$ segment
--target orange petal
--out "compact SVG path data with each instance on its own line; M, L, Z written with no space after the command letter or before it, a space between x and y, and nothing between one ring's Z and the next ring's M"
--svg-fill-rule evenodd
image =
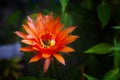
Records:
M51 58L46 58L45 63L44 61L44 65L43 68L45 74L48 69L50 64Z
M23 25L23 27L27 33L33 36L34 36L33 32L32 31L27 25Z
M37 21L38 21L43 18L43 17L42 13L39 13L37 17Z
M37 31L35 27L34 23L32 23L28 21L29 22L27 22L29 27L34 34L37 35Z
M35 25L37 30L39 34L44 32L45 30L45 26L42 19L40 19L36 21Z
M36 41L38 41L38 37L27 25L23 25L23 27L28 34L34 37Z
M77 28L74 26L70 26L72 27L69 27L63 30L62 33L68 34L69 33L70 33L75 29Z
M34 37L29 34L29 35L26 36L27 39L34 39Z
M63 26L64 25L60 23L60 17L58 16L54 22L54 26L52 30L52 32L56 35L62 30Z
M56 40L58 41L63 39L68 36L68 34L72 32L76 27L72 26L72 27L67 28L63 30L57 35Z
M18 31L16 31L15 34L16 34L20 37L22 38L26 38L27 35L22 32Z
M46 30L50 32L51 32L54 25L54 22L51 18L46 26Z
M27 17L28 21L32 23L33 23L32 19L28 16Z
M33 40L29 40L23 39L25 40L20 41L26 44L31 45L33 44Z
M35 62L41 59L42 59L42 57L40 53L37 53L36 55L31 58L29 62L32 63L30 62Z
M64 65L65 65L65 61L63 57L57 53L54 53L53 55L58 61Z
M45 58L49 58L51 55L51 53L42 53L42 57Z
M76 40L78 37L79 39L79 36L73 35L72 35L67 38L66 39L64 42L64 44L69 44Z
M28 47L23 47L19 49L22 51L29 52L34 51L32 47L30 46L26 46Z
M70 52L75 52L75 50L73 48L66 46L58 51L63 52L67 53Z
M50 12L49 16L52 20L53 18L53 12Z

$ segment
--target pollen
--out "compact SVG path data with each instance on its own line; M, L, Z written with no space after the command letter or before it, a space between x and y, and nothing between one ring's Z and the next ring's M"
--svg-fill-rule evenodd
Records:
M54 35L51 34L47 32L47 33L42 34L40 38L40 42L43 48L49 48L55 45L55 42Z

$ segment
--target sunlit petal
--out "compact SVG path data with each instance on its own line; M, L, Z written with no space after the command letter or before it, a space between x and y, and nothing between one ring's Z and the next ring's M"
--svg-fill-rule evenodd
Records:
M30 46L26 46L28 47L21 47L20 50L22 51L29 52L34 51L32 47Z
M31 58L29 62L32 63L30 62L35 62L41 59L42 59L42 57L40 53L37 53L36 55Z
M65 41L65 44L69 44L76 40L78 37L79 39L79 36L73 35L68 37L67 37Z
M58 51L63 52L67 53L70 52L75 52L75 50L73 48L66 46Z
M22 38L26 38L27 35L25 33L18 31L16 31L15 34Z
M65 65L65 61L63 57L59 54L58 53L54 53L53 55L58 61L64 65Z
M25 40L20 41L26 44L31 45L33 44L33 40L29 40L23 39Z

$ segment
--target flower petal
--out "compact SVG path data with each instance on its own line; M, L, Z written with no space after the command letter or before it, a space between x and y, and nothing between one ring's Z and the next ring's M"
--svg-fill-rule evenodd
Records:
M44 63L43 70L45 74L48 69L50 64L51 58L46 58Z
M32 32L36 35L37 35L37 31L35 27L34 23L32 23L28 21L27 23Z
M21 47L20 50L22 51L29 52L34 51L32 47L31 46L27 46L25 47Z
M75 35L70 35L72 36L67 37L65 41L64 42L65 44L69 44L76 40L76 39L80 37Z
M32 23L33 23L32 19L28 16L27 17L28 21Z
M39 36L35 34L27 25L23 25L23 27L28 34L32 36L33 36L34 39L39 42L38 37Z
M54 23L54 27L52 29L52 33L55 35L57 35L62 29L64 25L60 23L60 17L58 16L55 21Z
M37 20L35 24L38 34L42 34L45 30L45 26L42 19L41 18Z
M33 44L33 40L29 40L23 39L25 40L20 41L26 44L31 45Z
M67 28L63 30L57 35L56 40L59 41L67 37L69 33L70 33L77 27L72 26L72 27Z
M32 31L27 25L23 25L23 27L27 33L33 36L34 36L33 32Z
M74 26L70 26L72 27L69 27L63 30L63 34L65 31L66 34L70 33L77 28Z
M54 53L53 55L58 61L64 65L65 65L65 61L63 57L57 53Z
M15 34L22 38L26 38L27 35L25 33L18 31L16 31Z
M29 63L38 61L38 60L42 59L42 57L40 53L38 53L30 59Z
M75 52L75 50L73 48L66 46L58 51L63 52L67 53L70 52Z
M51 55L51 53L42 53L42 57L45 58L49 58Z

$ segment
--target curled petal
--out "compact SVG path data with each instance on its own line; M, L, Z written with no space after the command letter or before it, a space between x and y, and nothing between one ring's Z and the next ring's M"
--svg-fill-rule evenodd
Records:
M75 52L75 50L73 48L66 46L58 51L63 52L67 53L70 52Z
M30 46L26 46L28 47L23 47L19 49L22 51L29 52L34 51L32 47Z
M54 53L53 55L58 61L64 65L65 65L65 61L63 57L57 53Z
M44 63L43 70L45 74L48 69L50 64L51 58L46 58Z
M32 63L30 62L35 62L41 59L42 59L42 57L40 53L37 53L36 55L31 58L29 62Z
M27 35L25 33L18 31L16 31L15 34L22 38L26 38Z

